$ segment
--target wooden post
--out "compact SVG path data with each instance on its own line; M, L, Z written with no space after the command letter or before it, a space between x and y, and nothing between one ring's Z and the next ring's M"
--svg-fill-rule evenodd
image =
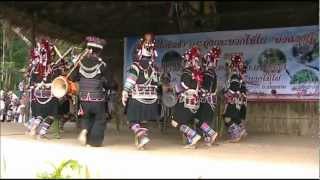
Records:
M32 23L31 38L32 46L33 48L36 47L36 34L35 36L36 32L36 14L34 11L32 18Z
M201 15L205 15L205 2L204 1L200 1L199 4L199 11Z
M5 29L3 21L2 23L2 31L3 29L2 36L3 36L2 41L3 39L2 46L2 51L3 49L2 54L2 71L1 77L2 87L3 90L4 86L4 68L5 70L4 66L5 52Z

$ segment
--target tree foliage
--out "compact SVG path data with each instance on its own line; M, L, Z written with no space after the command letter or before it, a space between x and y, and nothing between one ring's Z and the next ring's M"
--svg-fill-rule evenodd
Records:
M19 72L20 69L24 67L27 63L28 52L28 48L26 44L16 35L10 30L10 26L7 24L3 23L1 27L0 36L1 47L0 51L1 57L1 64L0 68L1 82L0 87L12 90L15 90L18 83L22 78L22 73ZM3 61L3 52L4 54L4 67L2 63ZM3 43L3 39L4 37L4 41Z
M17 35L12 29L9 23L3 21L0 25L0 56L1 54L0 61L0 89L16 90L18 83L22 80L23 76L22 70L28 66L29 61L29 57L30 47L24 42L22 38ZM68 42L58 39L54 39L56 40L52 40L55 45L62 55L63 55L65 51L74 45ZM27 37L31 37L30 33L26 32L23 32ZM3 51L4 53L4 67L2 63L3 59ZM4 48L3 46L3 37L4 38ZM58 57L54 58L58 60Z

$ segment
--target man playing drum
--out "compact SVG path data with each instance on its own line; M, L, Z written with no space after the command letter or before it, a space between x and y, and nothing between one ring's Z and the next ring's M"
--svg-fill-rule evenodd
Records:
M51 91L51 82L58 74L54 73L50 67L50 64L53 60L54 54L54 50L53 45L48 40L44 39L38 43L36 47L32 49L31 54L31 61L28 68L28 76L30 76L30 87L29 85L31 96L31 107L32 115L27 126L28 130L27 133L32 136L37 135L38 138L44 138L53 122L56 115L57 115L58 99L52 96Z
M241 99L243 95L240 91L244 92L240 85L244 82L242 74L244 73L243 68L245 67L240 65L243 63L242 60L241 56L237 55L233 55L231 58L231 62L229 66L228 67L228 72L229 76L226 85L224 95L225 100L224 119L225 124L228 129L228 133L230 138L230 142L236 142L240 141L240 139L246 135L246 132L244 128L240 126L241 122L241 112L240 114L241 106Z

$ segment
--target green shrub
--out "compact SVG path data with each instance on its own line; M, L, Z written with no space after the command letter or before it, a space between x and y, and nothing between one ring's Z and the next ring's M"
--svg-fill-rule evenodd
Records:
M85 166L79 164L78 161L74 160L64 160L57 166L50 164L53 166L54 170L54 171L50 173L48 172L42 172L38 174L37 173L37 178L44 179L56 179L75 178L88 178L90 177L88 168Z

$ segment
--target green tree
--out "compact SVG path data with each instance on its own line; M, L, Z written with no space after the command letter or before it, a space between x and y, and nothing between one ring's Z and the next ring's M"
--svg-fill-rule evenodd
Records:
M4 88L12 90L16 90L18 82L20 81L22 77L22 73L18 72L21 68L25 67L27 61L28 53L28 48L26 44L10 29L10 25L7 23L2 23L1 26L0 36L1 48L1 66L0 70L1 74L4 78L0 85L2 89L3 88ZM2 63L2 57L4 51L4 65L3 67ZM5 39L4 44L5 45L3 48L3 38ZM3 29L5 30L5 34L3 34Z
M0 68L0 77L4 76L4 80L0 82L0 89L7 88L5 89L16 90L19 82L23 77L23 72L19 71L27 67L29 62L29 54L30 48L18 34L14 31L12 26L8 22L2 21L1 25L0 38L1 45L0 46L1 63ZM72 46L74 46L73 44L59 39L56 39L52 41L55 45L61 54L62 56L66 50ZM4 54L5 55L4 62L5 60L4 66L2 65L3 43L3 38L5 39ZM28 32L23 32L24 34L28 36ZM3 28L5 31L5 37L3 34ZM59 58L55 57L55 60Z

